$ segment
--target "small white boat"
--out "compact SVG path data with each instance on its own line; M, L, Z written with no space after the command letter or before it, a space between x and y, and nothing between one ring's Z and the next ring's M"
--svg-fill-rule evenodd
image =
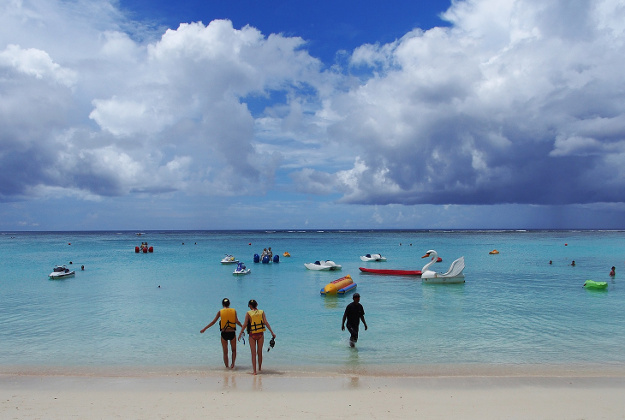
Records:
M239 259L238 261L233 255L226 254L226 256L221 260L221 264L235 264L239 263Z
M49 274L49 278L52 279L60 279L73 276L75 275L75 271L67 269L65 265L61 265L63 266L55 266L52 273Z
M316 261L313 263L304 263L305 267L310 270L321 271L332 271L341 270L343 267L330 260L326 260L324 261Z
M242 275L249 274L251 271L251 269L247 268L244 263L240 262L237 264L237 268L233 271L233 275Z
M382 262L387 261L386 257L384 257L380 254L367 254L364 256L360 256L361 261L366 262L377 261Z
M464 257L461 257L453 261L448 271L444 273L441 273L430 270L430 266L438 262L439 258L436 251L430 249L422 258L431 257L431 261L423 267L421 277L423 283L445 284L464 283L465 279L463 272L465 265Z

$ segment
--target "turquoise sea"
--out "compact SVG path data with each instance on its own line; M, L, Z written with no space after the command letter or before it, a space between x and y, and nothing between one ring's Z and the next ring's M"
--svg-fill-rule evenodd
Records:
M228 297L243 321L247 300L256 298L277 335L275 348L265 354L264 368L279 371L374 371L378 368L404 370L454 365L471 366L625 366L625 231L147 231L138 236L136 232L0 232L0 258L4 273L0 279L0 371L48 371L92 369L158 371L207 371L223 369L219 332L216 325L203 334L198 332L215 317L223 297ZM419 257L434 248L443 259L436 270L445 272L453 260L464 255L466 283L455 285L422 284L418 277L384 276L360 273L359 267L419 269L427 262ZM326 298L318 293L325 284L349 273L357 284L370 330L362 328L357 348L348 348L348 333L340 330L342 314L352 295ZM309 272L303 264L329 258L344 268L339 272ZM226 252L235 256L253 270L246 276L233 276L234 266L219 264ZM269 245L280 258L280 263L253 264L253 255ZM48 275L56 264L66 264L76 270L76 277L49 281ZM251 368L249 348L239 343L238 369ZM582 287L586 279L609 282L607 290L588 290ZM361 262L358 256L377 252L387 257L388 262ZM136 254L133 249L145 240L155 249L152 254ZM610 266L616 266L616 277L609 277ZM287 250L291 258L281 256Z

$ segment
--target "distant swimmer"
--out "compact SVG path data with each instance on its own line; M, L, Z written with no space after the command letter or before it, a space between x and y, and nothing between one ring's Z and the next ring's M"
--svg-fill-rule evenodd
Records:
M574 259L571 264L571 266L575 266L576 265Z
M612 277L616 276L615 275L615 266L612 266L611 270L609 274Z

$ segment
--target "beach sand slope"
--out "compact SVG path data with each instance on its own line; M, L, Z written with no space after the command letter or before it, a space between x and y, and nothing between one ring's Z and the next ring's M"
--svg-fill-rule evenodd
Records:
M272 373L255 376L239 372L208 376L198 375L137 377L0 375L0 419L197 419L201 418L260 419L477 419L481 420L522 419L625 419L625 377L397 377L327 376L320 377L298 376L287 377Z

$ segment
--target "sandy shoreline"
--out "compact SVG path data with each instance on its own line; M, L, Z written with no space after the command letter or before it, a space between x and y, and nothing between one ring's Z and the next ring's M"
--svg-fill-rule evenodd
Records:
M211 418L322 418L326 419L365 418L482 419L625 419L625 376L620 371L614 374L588 371L561 371L554 375L540 375L536 372L512 375L397 376L315 373L289 373L270 369L257 376L252 376L246 368L235 371L212 371L201 373L78 375L0 373L0 416L4 419L95 419L122 418L145 419L170 418L180 419Z

